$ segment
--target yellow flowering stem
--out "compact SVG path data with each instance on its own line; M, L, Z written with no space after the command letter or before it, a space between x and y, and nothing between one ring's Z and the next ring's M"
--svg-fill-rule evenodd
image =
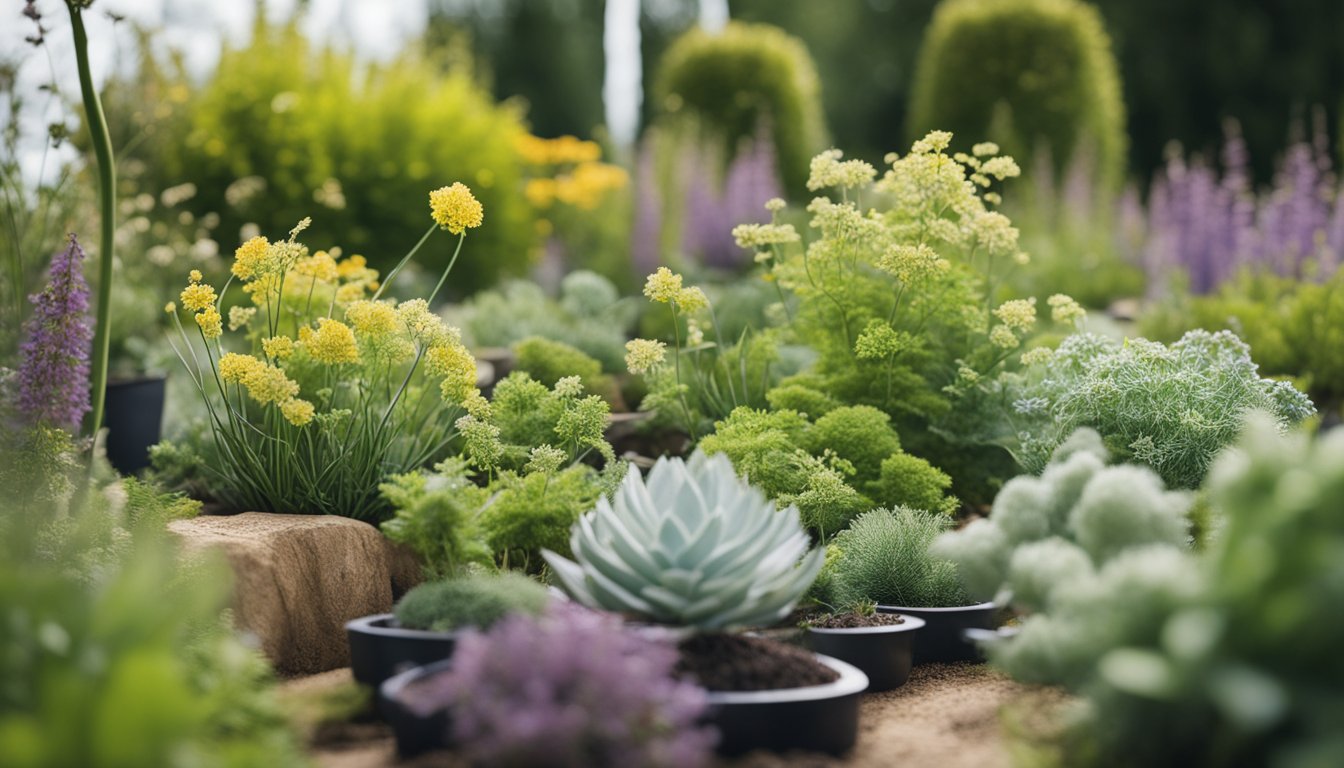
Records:
M403 268L413 257L439 226L435 223L429 227L429 228L412 249L404 256L387 276L378 289L372 296L372 300L377 300L385 289L391 284L394 279Z
M427 304L432 304L454 266L460 252L465 239L465 229L459 236L459 240L449 263L440 278L434 290L426 300Z

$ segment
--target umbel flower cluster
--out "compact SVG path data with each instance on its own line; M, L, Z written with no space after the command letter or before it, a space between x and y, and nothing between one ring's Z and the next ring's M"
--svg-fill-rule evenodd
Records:
M449 327L422 298L401 302L377 298L384 286L361 255L343 257L339 249L312 252L297 239L309 222L305 218L281 242L255 236L236 249L229 282L219 293L194 269L179 297L180 308L192 313L203 354L190 342L180 322L185 348L179 351L208 407L227 482L222 485L238 493L235 502L282 512L333 512L377 519L387 513L375 490L388 468L403 472L426 462L450 439L464 403L477 396L475 362L456 328ZM482 225L483 209L467 187L459 183L430 193L432 226L464 237L467 230ZM248 304L229 307L225 332L224 298L236 280ZM167 311L177 316L178 304L168 304Z

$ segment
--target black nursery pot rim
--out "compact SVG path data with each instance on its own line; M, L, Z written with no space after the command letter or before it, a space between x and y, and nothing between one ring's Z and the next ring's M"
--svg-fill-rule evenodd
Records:
M928 607L900 606L881 604L875 606L877 610L884 613L895 613L905 615L906 611L927 612L952 612L993 609L998 606L992 601L961 606ZM908 619L917 617L911 616L904 616Z
M405 639L444 638L456 637L458 632L454 630L446 631L427 630L388 626L387 624L395 619L395 615L391 612L366 616L349 621L344 626L347 631L355 631L376 636Z
M839 628L815 627L807 627L808 631L819 634L836 635L896 634L900 632L913 631L924 627L926 623L924 619L915 616L903 615L903 622L895 624L865 627Z
M859 693L867 689L869 682L867 675L855 666L835 658L821 654L814 654L815 659L838 673L840 677L832 682L810 686L752 691L707 691L709 705L769 704L832 699Z

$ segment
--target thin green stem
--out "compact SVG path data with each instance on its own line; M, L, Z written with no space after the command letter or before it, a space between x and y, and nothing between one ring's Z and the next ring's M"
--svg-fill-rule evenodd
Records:
M460 236L456 247L448 265L442 274L435 288L426 301L427 305L431 305L441 289L454 266L462 247L465 237L465 229Z
M378 289L373 295L372 299L377 300L383 292L392 282L398 274L418 251L434 232L438 228L438 224L432 224L412 249L404 256L387 276Z
M109 131L98 93L94 87L88 56L88 39L82 17L81 5L73 0L67 0L66 4L71 20L83 104L98 171L101 223L99 259L99 276L95 331L91 363L91 388L92 410L88 425L89 435L96 435L101 426L104 415L110 344L112 274L115 221L115 193L116 173Z

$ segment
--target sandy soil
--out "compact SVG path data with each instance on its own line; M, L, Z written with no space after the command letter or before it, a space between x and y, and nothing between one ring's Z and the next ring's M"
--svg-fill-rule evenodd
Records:
M918 666L905 686L893 691L865 695L862 704L859 741L854 750L843 760L814 754L777 755L761 753L721 764L721 768L875 768L899 765L905 768L997 768L1010 765L1010 755L1003 736L999 714L1004 705L1030 695L1033 707L1061 700L1059 695L1023 687L983 665L933 665ZM461 765L448 755L435 755L402 764L396 761L392 737L384 725L365 721L321 730L312 755L320 768L422 768ZM349 670L340 670L282 683L283 694L301 697L350 684Z

